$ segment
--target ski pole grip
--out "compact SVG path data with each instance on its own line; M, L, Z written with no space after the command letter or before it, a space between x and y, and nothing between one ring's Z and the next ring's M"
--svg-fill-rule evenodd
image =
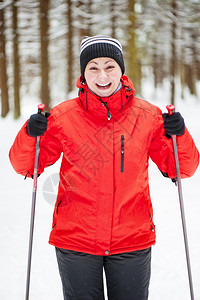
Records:
M171 104L172 105L167 105L166 107L168 111L168 115L170 116L174 114L175 112L175 106ZM176 135L171 135L171 136L174 141L175 144Z
M45 104L39 104L38 107L38 113L40 114L44 114Z
M168 115L170 116L174 114L175 110L175 106L171 104L172 105L167 105L166 107L168 111Z

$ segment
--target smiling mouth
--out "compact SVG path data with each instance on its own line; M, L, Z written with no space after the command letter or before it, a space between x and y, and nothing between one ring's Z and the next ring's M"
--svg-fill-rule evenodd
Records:
M110 87L111 85L111 81L110 83L102 84L100 84L96 83L96 86L101 89L106 89Z

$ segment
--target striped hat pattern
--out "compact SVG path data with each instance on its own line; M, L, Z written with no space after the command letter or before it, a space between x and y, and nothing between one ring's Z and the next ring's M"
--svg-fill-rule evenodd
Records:
M118 40L108 36L100 35L96 35L98 36L88 37L89 36L84 37L81 43L80 50L80 60L81 74L84 79L84 74L87 63L91 60L95 58L102 57L109 57L115 60L119 65L122 71L122 75L123 73L124 75L125 69L123 58L122 48L121 44Z

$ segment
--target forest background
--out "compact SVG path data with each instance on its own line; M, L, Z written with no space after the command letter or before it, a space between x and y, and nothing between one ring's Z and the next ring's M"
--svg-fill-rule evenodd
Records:
M70 93L76 89L76 80L80 76L79 61L79 50L80 42L83 37L100 34L113 36L122 42L127 74L134 83L137 97L142 95L142 83L145 78L153 80L155 90L167 81L169 85L170 95L169 103L175 104L176 82L181 86L181 96L184 100L186 90L199 99L200 95L197 90L197 84L200 79L200 0L149 0L145 1L141 0L81 0L0 0L0 73L1 117L6 117L10 110L16 120L21 114L21 104L24 96L28 99L30 94L30 102L34 97L46 104L46 111L54 105L54 99L69 99Z

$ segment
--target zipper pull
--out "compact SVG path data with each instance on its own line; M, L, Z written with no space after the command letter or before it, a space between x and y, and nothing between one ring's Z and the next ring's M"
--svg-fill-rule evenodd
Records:
M121 172L124 172L124 135L121 135Z
M108 109L108 115L107 113L108 119L109 120L110 120L112 116L109 111Z

